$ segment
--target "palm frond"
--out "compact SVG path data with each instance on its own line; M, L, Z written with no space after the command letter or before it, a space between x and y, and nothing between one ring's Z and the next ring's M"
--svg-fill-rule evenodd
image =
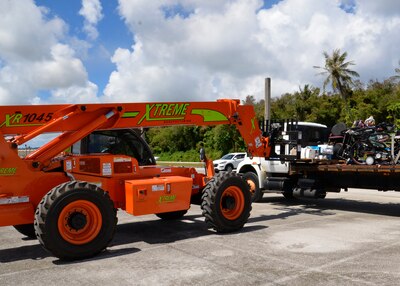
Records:
M359 77L359 74L355 71L350 69L348 67L356 64L352 61L346 61L347 56L348 56L347 52L341 53L340 49L334 49L330 56L326 51L322 52L325 59L325 67L315 66L313 67L325 70L317 74L327 76L323 84L324 90L328 84L331 84L332 89L339 92L344 93L346 88L354 83L353 82L352 77ZM346 94L342 94L343 98Z

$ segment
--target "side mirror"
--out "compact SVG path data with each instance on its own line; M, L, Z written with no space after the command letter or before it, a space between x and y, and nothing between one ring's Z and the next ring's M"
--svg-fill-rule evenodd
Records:
M205 152L204 148L201 148L199 154L200 152L200 160L204 162L206 159Z

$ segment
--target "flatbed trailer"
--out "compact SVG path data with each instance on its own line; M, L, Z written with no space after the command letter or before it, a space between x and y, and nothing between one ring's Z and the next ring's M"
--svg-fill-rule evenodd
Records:
M363 165L347 164L343 161L331 160L300 160L291 162L289 170L289 178L297 179L299 185L320 189L324 189L330 191L340 189L354 188L375 189L382 191L400 191L400 165Z

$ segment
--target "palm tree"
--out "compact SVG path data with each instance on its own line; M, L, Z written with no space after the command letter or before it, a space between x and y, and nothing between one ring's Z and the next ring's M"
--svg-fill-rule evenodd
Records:
M331 55L324 51L323 54L325 58L325 67L315 66L313 68L323 69L324 71L318 74L327 75L323 85L324 90L329 83L331 83L332 89L339 92L345 101L347 106L347 100L351 95L351 88L349 87L353 85L352 77L359 77L359 74L355 71L349 69L349 66L354 65L353 61L345 62L347 55L347 51L341 54L340 49L335 49Z
M400 59L398 63L399 63L399 68L395 68L395 72L397 74L393 77L396 79L400 79Z

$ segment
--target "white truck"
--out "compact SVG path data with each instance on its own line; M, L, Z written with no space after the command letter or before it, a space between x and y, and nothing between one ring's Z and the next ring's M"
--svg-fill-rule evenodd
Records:
M287 124L279 128L271 128L267 130L271 146L275 153L270 156L268 160L258 157L248 157L238 166L237 170L247 181L251 188L253 201L259 201L265 192L281 192L287 199L300 197L315 198L325 198L327 192L337 192L350 188L373 189L381 191L400 191L400 150L397 145L396 136L391 133L390 161L384 160L380 151L370 154L366 152L363 156L367 156L363 162L341 156L343 143L343 133L337 131L343 129L339 123L332 128L332 136L328 136L330 131L325 125L313 123L298 122L293 129L294 123ZM349 153L350 158L355 149L350 149ZM326 144L329 137L331 145Z
M260 157L252 157L246 156L244 160L238 165L237 170L247 181L251 187L253 201L257 202L263 197L263 193L271 192L276 193L281 193L287 198L292 198L295 185L294 181L289 174L292 162L289 160L283 160L277 155L267 159ZM329 132L328 127L322 124L306 122L296 122L296 134L298 134L297 143L292 146L292 150L286 150L285 153L289 153L301 152L300 157L304 159L314 159L316 155L315 148L327 150L323 156L329 156L332 150L325 147L328 140ZM282 127L287 140L290 136L288 130L293 129L294 123L285 122ZM275 150L276 155L280 153L280 148L289 148L289 145L284 146L276 145ZM323 198L325 194L321 192L314 195ZM299 144L302 146L295 146Z

